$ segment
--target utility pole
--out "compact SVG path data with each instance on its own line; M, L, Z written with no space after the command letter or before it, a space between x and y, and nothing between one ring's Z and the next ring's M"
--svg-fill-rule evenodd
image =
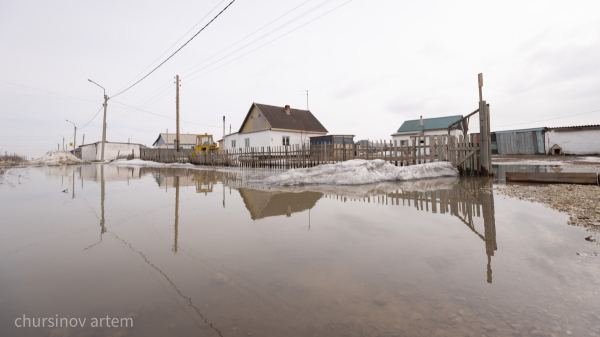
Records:
M177 133L176 137L177 137L176 141L176 145L177 151L178 153L180 150L180 133L179 112L179 86L180 88L179 81L179 75L176 75L176 121Z
M223 116L223 142L224 144L226 128L225 120L225 116Z
M105 88L96 83L90 79L88 79L88 81L95 84L100 87L104 90L104 107L103 128L102 139L101 158L101 162L105 161L104 160L104 153L106 138L106 124L107 106L107 102L109 98L106 94L105 92Z
M64 143L64 136L60 134L57 134L62 137L62 142L63 140L62 144L63 142L62 150L64 151L65 150ZM58 145L60 146L60 144ZM60 147L59 148L60 151Z
M73 151L74 151L73 153L75 156L76 142L76 131L77 129L75 123L74 123L70 121L66 120L68 122L72 123L74 126L74 134Z
M104 95L104 100L105 100L104 104L104 108L103 127L102 139L101 158L101 162L104 162L105 143L106 141L106 125L107 105L108 97L105 93Z
M306 90L307 102L307 112L309 109L309 92L310 91Z

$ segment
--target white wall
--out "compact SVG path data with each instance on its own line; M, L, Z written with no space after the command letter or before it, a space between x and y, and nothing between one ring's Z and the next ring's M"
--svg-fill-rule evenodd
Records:
M310 137L317 136L322 136L326 133L309 133L289 132L283 131L265 130L265 131L245 133L241 134L238 133L234 134L226 135L224 141L224 149L231 149L231 141L236 139L236 148L241 148L245 147L245 139L250 138L250 147L267 147L282 146L283 142L282 141L283 136L290 136L290 145L310 144Z
M116 159L117 155L128 155L132 153L132 150L134 150L134 158L139 158L140 152L140 144L113 143L105 143L105 147L104 160L112 160ZM96 161L101 159L101 155L102 143L96 143L94 144L86 145L82 147L82 160L87 161Z
M444 135L448 135L447 129L443 129L439 130L428 130L424 131L424 137L425 145L430 145L429 136ZM405 144L412 145L411 136L415 136L417 134L407 134L405 135L396 135L392 136L392 141L397 141L397 145L399 146L401 145L401 141L405 141ZM456 129L452 129L449 135L456 136L463 135L462 130ZM429 149L425 149L425 155L429 155ZM421 148L421 153L423 153L422 150Z
M551 147L556 144L561 147L564 154L573 154L577 155L594 154L600 154L600 130L568 131L563 131L547 130L544 135L546 152L548 155Z

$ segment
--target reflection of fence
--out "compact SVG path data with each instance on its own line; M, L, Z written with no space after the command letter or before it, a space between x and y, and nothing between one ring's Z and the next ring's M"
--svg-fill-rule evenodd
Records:
M486 254L488 258L487 273L487 282L492 283L491 258L497 249L496 238L494 202L491 179L483 180L473 179L454 184L450 189L443 189L427 191L406 191L400 190L375 197L353 198L325 195L325 198L334 198L344 202L351 201L373 203L384 205L399 205L413 207L421 211L450 215L456 217L485 242Z
M335 144L280 146L272 147L252 147L233 149L197 154L191 159L191 163L201 165L227 166L257 168L276 168L285 169L313 167L322 164L336 163L354 159L363 159L367 160L380 159L397 166L404 166L443 161L451 162L463 173L468 175L481 173L481 164L478 159L479 155L479 143L470 135L465 138L458 136L437 135L416 137L407 142L390 141L374 142L372 146L368 142L365 147L358 144Z

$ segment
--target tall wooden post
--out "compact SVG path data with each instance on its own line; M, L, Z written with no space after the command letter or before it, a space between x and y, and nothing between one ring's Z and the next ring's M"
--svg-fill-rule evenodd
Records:
M176 136L176 151L179 152L180 150L180 134L179 113L179 75L176 75L176 129L177 127Z
M480 135L480 150L481 172L481 176L486 176L493 175L491 164L491 138L490 131L489 112L486 101L482 100L482 94L483 78L481 72L478 76L479 94L480 99L479 106L479 113Z

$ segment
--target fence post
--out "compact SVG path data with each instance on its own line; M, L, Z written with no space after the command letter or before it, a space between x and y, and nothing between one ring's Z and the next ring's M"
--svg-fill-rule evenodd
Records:
M492 174L491 167L491 147L490 140L489 119L487 106L486 101L482 100L479 103L479 108L480 140L480 150L481 172L482 176L488 176Z

